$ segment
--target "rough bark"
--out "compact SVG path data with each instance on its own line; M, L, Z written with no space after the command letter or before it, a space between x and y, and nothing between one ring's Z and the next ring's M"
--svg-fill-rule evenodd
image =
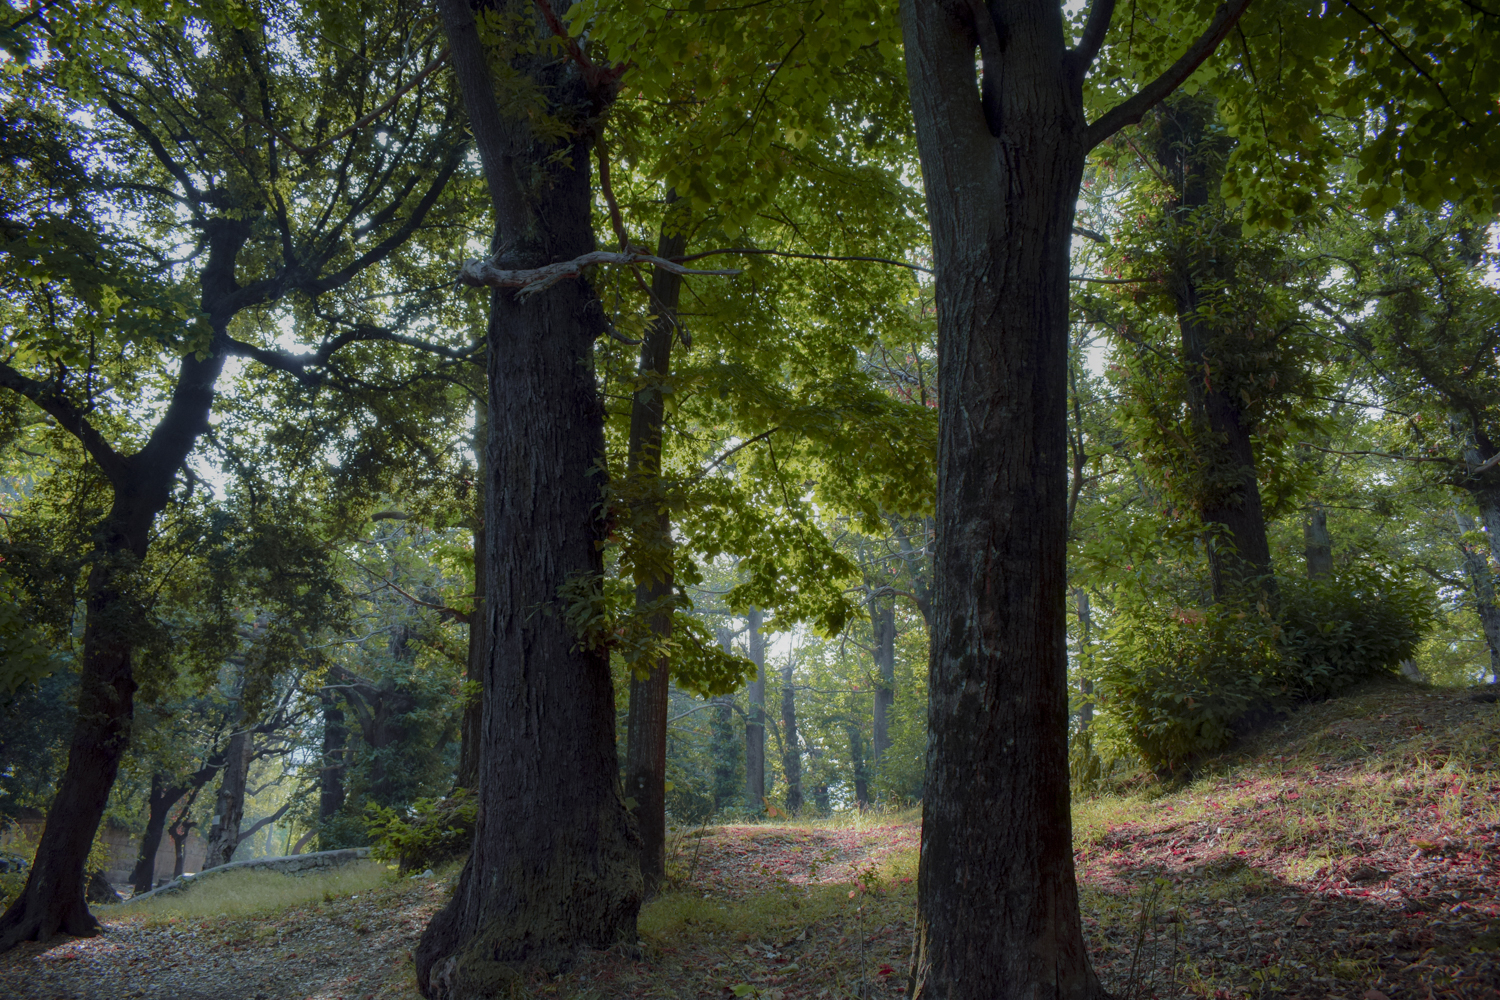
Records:
M1320 579L1331 575L1333 566L1331 537L1328 529L1326 512L1320 504L1314 504L1309 511L1303 527L1307 576L1311 579Z
M871 609L874 644L874 656L878 677L873 699L873 719L872 746L874 761L878 768L890 746L889 727L889 715L895 699L895 629L894 610L889 600L871 599Z
M785 799L785 806L788 813L796 817L803 806L801 749L797 729L795 690L793 666L790 662L781 672L781 692L782 696L781 715L784 736L783 749L783 772L788 786Z
M231 736L226 751L220 787L217 795L203 868L207 870L231 862L240 840L240 831L249 769L252 758L252 733L242 729Z
M658 267L653 275L650 306L653 318L642 341L637 388L633 398L628 446L626 492L639 511L635 518L635 613L649 616L652 633L666 640L672 634L673 542L661 466L665 409L664 386L669 376L672 345L677 335L677 313L682 277ZM666 755L670 675L668 658L662 657L649 666L645 679L632 673L629 693L625 787L627 796L635 800L634 813L642 838L641 871L647 896L653 895L665 876L666 830L665 805ZM681 255L687 242L681 214L670 211L659 238L657 256L665 259ZM669 191L669 204L676 199Z
M1066 430L1069 251L1074 210L1087 149L1170 92L1216 45L1245 3L1238 0L1218 12L1211 28L1165 76L1090 126L1084 120L1081 82L1109 24L1113 3L1094 3L1077 50L1067 51L1061 5L1049 0L964 5L902 0L905 55L933 241L938 332L940 426L928 748L911 993L922 998L1092 998L1103 995L1083 943L1073 862L1067 752L1066 548L1067 456ZM983 53L983 82L975 87L976 48Z
M414 955L419 989L429 998L492 996L516 982L518 964L561 969L581 947L602 948L635 940L642 885L638 864L640 838L624 801L616 748L614 698L605 637L578 634L568 614L601 580L603 428L592 358L593 339L603 331L602 312L586 280L565 280L522 301L511 289L492 294L486 356L490 406L487 458L484 706L474 846L451 899L425 930ZM489 190L507 266L529 268L593 251L588 126L556 139L533 134L526 121L503 117L471 7L465 0L440 0L439 11ZM538 32L538 41L510 53L511 69L534 82L560 121L588 122L600 113L599 95L589 95L577 65L558 55L532 3L497 3L503 23Z
M751 608L748 613L747 640L749 658L756 666L756 675L747 688L748 703L745 730L746 781L745 791L746 809L758 811L764 807L765 781L765 640L760 630L763 619L759 608Z

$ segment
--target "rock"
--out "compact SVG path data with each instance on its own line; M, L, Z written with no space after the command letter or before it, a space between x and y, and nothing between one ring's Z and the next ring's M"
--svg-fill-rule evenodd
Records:
M86 902L93 904L108 904L121 903L123 899L106 878L103 872L95 872L90 877L86 887Z
M259 871L271 871L297 876L328 870L365 859L369 856L369 848L354 848L228 863L191 876L185 875L151 891L132 898L127 903L184 892L194 884L206 878L210 879L229 872L250 870Z

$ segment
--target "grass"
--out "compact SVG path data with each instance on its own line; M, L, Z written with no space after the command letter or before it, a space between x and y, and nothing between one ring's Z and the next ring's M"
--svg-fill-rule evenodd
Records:
M325 872L291 875L271 871L237 870L217 875L201 876L185 891L124 904L94 907L94 912L103 919L143 917L149 921L174 918L245 917L269 915L294 907L372 891L390 879L386 866L371 862L359 862Z

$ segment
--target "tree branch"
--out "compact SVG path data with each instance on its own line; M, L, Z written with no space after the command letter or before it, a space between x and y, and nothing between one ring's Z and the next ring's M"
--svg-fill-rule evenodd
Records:
M293 803L289 801L281 806L275 813L258 821L246 830L240 833L236 841L236 845L250 839L264 827L278 821L290 808Z
M1299 446L1307 447L1316 450L1327 453L1353 457L1376 457L1420 463L1436 463L1452 465L1461 465L1465 463L1450 458L1436 457L1409 456L1369 450L1345 451L1318 446L1307 442L1298 442ZM1500 460L1500 456L1496 457L1474 472L1481 471Z
M55 419L61 427L78 439L111 482L118 485L126 470L127 460L109 444L74 403L65 396L53 381L43 382L27 377L4 362L0 362L0 387L9 389L25 397Z
M1093 63L1101 49L1111 22L1116 0L1092 0L1088 16L1078 45L1067 54L1072 70L1080 81Z
M724 254L765 255L790 258L842 262L877 262L905 268L918 272L930 274L936 273L928 268L907 262L882 257L866 256L827 255L754 248L727 248L706 251L690 255L671 258L675 263L685 263L711 256Z
M1086 128L1084 142L1085 149L1093 148L1122 128L1139 122L1145 113L1168 96L1189 77L1213 52L1253 0L1228 0L1218 7L1209 26L1172 66L1136 93L1107 112Z
M607 264L628 265L648 263L674 274L696 276L736 276L742 273L739 269L711 270L688 269L676 262L645 253L596 251L573 259L526 270L509 270L498 267L495 260L469 261L460 271L459 280L467 285L518 289L517 297L526 297L546 289L566 278L579 276L586 267Z

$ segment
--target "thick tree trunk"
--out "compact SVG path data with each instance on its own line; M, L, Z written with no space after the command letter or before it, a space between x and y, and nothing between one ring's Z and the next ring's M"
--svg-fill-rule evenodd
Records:
M455 786L473 791L477 788L479 752L482 735L483 702L482 687L486 657L484 618L485 563L486 539L484 528L484 501L487 472L485 457L487 450L488 406L480 403L477 408L474 442L476 461L476 481L479 485L475 506L476 519L473 534L474 572L474 601L469 620L468 650L466 676L466 698L461 726L460 759Z
M1333 566L1331 537L1328 529L1326 512L1320 504L1314 504L1309 511L1303 527L1305 549L1306 571L1309 579L1321 579L1331 575Z
M252 753L252 736L249 730L240 730L231 735L226 751L224 766L203 866L207 870L231 862L240 840L240 832L248 774Z
M748 700L745 730L746 783L745 790L746 808L753 812L763 809L765 794L765 641L760 629L763 619L759 608L751 608L748 613L747 640L749 658L757 666L755 678L748 686L747 694Z
M1077 70L1065 51L1061 7L1053 0L963 7L904 0L902 7L908 72L933 238L939 330L940 430L928 746L911 993L921 998L1088 998L1102 995L1083 941L1073 863L1067 741L1066 559L1068 274L1073 215L1086 149ZM986 44L983 90L975 87L975 49ZM969 10L967 22L949 11Z
M872 737L874 762L878 768L890 746L889 727L889 714L895 699L895 634L894 611L890 601L876 598L871 601L875 662L878 674L878 681L873 700L873 730Z
M797 729L795 690L792 663L781 671L782 704L781 713L784 734L783 755L783 770L788 787L785 802L787 812L794 816L798 815L803 805L801 751Z
M323 722L319 782L319 804L318 825L326 823L343 807L345 796L344 784L345 756L348 732L344 714L334 693L324 689L320 694Z
M583 947L602 948L634 940L642 890L639 835L624 801L615 740L615 708L606 636L577 633L569 614L596 593L602 577L604 439L591 350L604 325L600 306L586 280L568 279L523 300L507 289L492 296L487 351L490 410L486 512L487 573L483 737L479 759L478 812L472 851L449 903L434 917L415 950L417 984L426 997L455 998L494 995L514 985L520 963L560 969ZM532 134L525 120L502 117L472 9L465 0L441 0L439 8L510 267L531 267L593 251L588 132L554 140ZM512 69L533 81L558 121L593 121L603 109L582 85L576 65L557 52L532 3L497 3L503 24L536 27L536 43L512 52Z
M639 383L633 399L628 449L626 492L635 511L633 552L636 614L649 616L652 631L665 640L672 634L673 552L670 516L661 474L664 416L664 384L670 374L671 347L677 335L676 315L682 282L681 276L659 269L653 275L650 306L653 317L640 348ZM629 697L625 773L625 794L636 801L634 812L642 839L641 871L647 896L653 896L665 876L666 819L665 814L666 750L670 674L667 657L649 665L645 679L632 672ZM681 213L669 211L659 239L657 256L669 259L682 253L687 240ZM676 197L668 192L669 205Z

